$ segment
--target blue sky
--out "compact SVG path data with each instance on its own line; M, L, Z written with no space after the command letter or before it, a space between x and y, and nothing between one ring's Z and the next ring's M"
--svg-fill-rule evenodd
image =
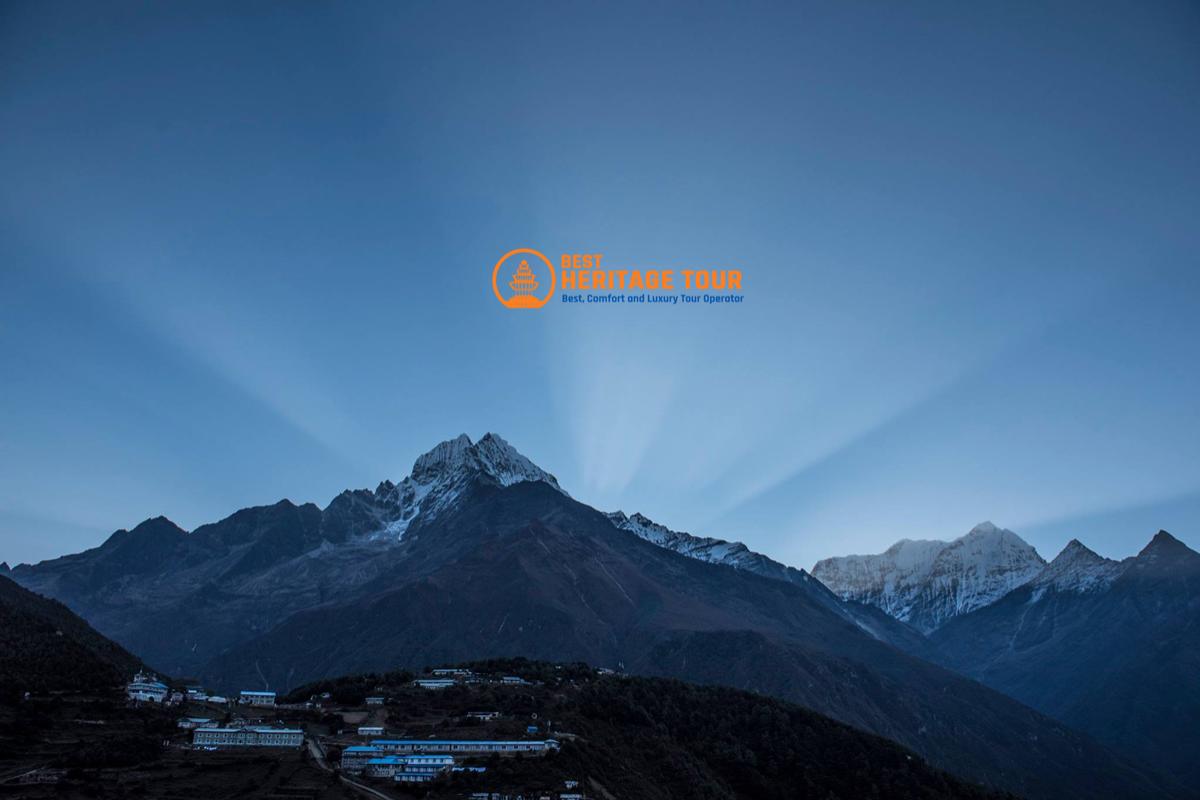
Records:
M798 567L830 555L879 551L899 538L954 538L985 518L1017 530L1050 558L1073 536L1114 558L1135 553L1159 527L1200 546L1200 19L1194 3L464 4L4 4L0 20L0 560L33 561L96 545L111 531L163 513L187 528L281 497L324 504L340 490L404 477L417 454L455 434L497 431L593 506L642 512L677 529L739 540ZM745 304L719 308L563 307L516 313L496 304L488 280L499 254L526 245L551 254L580 250L626 265L738 264L745 274Z

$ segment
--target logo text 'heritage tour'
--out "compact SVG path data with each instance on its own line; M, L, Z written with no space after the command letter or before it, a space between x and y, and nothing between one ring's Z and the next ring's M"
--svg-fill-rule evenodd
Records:
M543 253L530 249L515 249L505 254L494 266L492 280L493 290L500 302L510 308L540 308L546 305L557 289L561 291L561 301L565 303L636 303L699 304L735 304L744 302L742 270L732 268L614 268L605 264L602 253L563 253L559 260L559 270Z

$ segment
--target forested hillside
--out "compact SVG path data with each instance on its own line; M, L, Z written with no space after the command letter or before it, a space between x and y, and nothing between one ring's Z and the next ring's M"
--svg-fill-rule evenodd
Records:
M9 702L27 692L39 693L56 690L94 691L113 688L127 681L141 666L138 659L96 631L62 604L24 589L5 577L0 576L0 702Z

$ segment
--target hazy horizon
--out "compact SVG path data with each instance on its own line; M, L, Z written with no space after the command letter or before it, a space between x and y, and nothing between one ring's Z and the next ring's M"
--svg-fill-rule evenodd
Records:
M96 546L113 531L162 513L188 529L282 497L324 505L339 492L405 476L415 457L446 437L495 430L593 507L640 512L674 529L732 540L805 570L823 556L880 552L900 538L956 538L984 519L1015 531L1050 559L1071 537L1114 559L1134 554L1160 529L1200 546L1200 226L1200 12L1193 3L1074 3L1035 6L856 4L723 5L175 4L5 3L0 16L0 488L0 561L36 561ZM745 304L720 308L500 307L488 281L497 257L515 247L602 253L614 265L735 265L745 273Z

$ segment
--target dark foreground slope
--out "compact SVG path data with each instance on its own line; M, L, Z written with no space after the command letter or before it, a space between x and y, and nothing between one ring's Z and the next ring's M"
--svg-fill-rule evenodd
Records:
M673 680L601 676L585 665L564 665L508 660L465 665L485 680L434 692L412 686L404 676L366 676L310 685L292 693L296 701L324 691L362 702L356 686L388 698L388 724L414 738L519 738L530 721L560 740L563 749L544 758L484 760L488 772L478 776L461 776L433 788L430 798L460 797L477 790L529 797L556 796L567 780L577 781L589 798L617 797L623 800L791 800L795 798L983 798L1000 796L936 770L910 751L800 707L771 698L725 688L701 687ZM500 719L485 726L462 717L478 708L500 712ZM531 683L512 687L487 680L515 674Z
M608 681L588 688L574 701L585 743L566 749L562 756L567 772L602 770L619 788L615 796L658 800L694 798L759 798L764 799L894 797L917 798L977 798L996 796L933 768L912 753L881 737L876 737L801 708L755 694L660 680ZM654 786L652 791L638 791L638 785Z
M213 661L205 678L221 686L287 686L322 677L497 656L526 656L555 661L572 660L767 692L911 747L936 766L984 784L1035 797L1170 797L1170 789L1072 730L974 682L903 653L867 635L800 586L686 558L614 528L604 516L539 482L503 487L478 482L456 512L408 531L409 558L373 582L361 599L298 613L271 631Z
M62 604L26 590L7 578L0 575L0 702L11 701L27 692L42 693L49 691L82 691L110 689L127 681L142 666L137 658L97 632Z
M1176 776L1200 796L1200 620L1200 556L1166 532L1160 532L1136 557L1120 563L1107 561L1074 541L1038 578L987 607L951 621L934 635L945 663L1051 715L1148 764Z
M0 797L25 799L142 797L177 800L205 797L272 799L346 800L361 797L299 751L209 753L190 749L190 735L175 724L184 709L151 703L133 704L126 701L122 685L143 665L133 656L95 631L60 603L29 592L0 576ZM215 716L219 709L212 706L195 710Z
M36 697L11 706L0 704L0 797L27 800L73 800L145 798L155 800L361 800L362 794L347 787L298 749L263 749L210 752L190 748L190 732L179 729L175 723L182 711L149 704L129 705L118 690L98 693L73 693Z

